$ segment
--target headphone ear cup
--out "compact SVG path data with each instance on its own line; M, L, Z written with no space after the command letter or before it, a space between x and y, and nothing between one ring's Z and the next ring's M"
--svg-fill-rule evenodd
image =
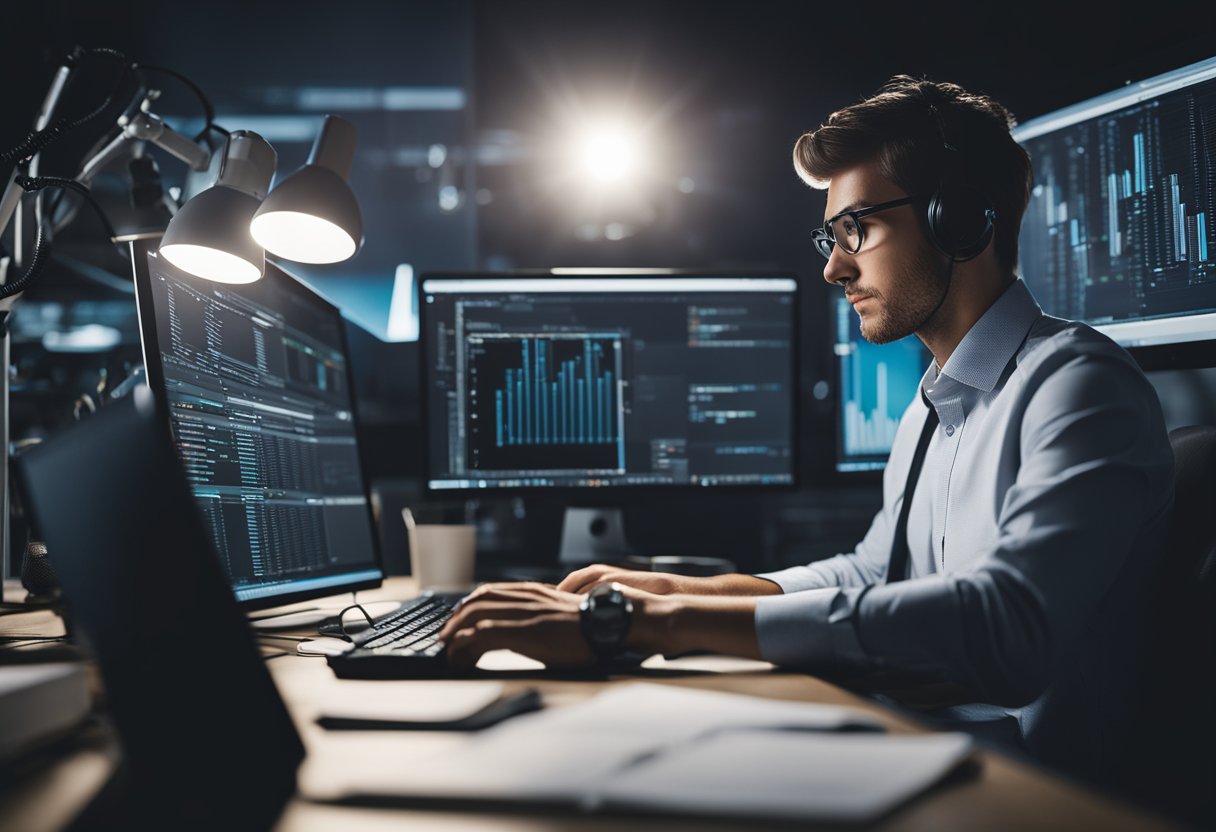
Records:
M969 260L977 256L987 247L993 235L993 214L990 203L977 189L966 187L953 187L947 182L943 182L929 200L926 212L926 219L930 240L937 248L957 262Z
M940 186L932 195L928 201L925 215L927 232L930 242L942 252L952 257L954 253L950 245L943 226L943 210Z
M975 258L987 248L994 235L994 228L993 219L995 214L992 208L985 208L976 215L980 218L981 225L979 233L969 241L959 247L955 255L955 261L962 262Z

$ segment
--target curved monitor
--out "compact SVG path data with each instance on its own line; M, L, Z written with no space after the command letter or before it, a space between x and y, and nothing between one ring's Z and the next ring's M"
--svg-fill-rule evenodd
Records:
M1077 104L1019 125L1012 133L1030 154L1034 173L1032 196L1022 225L1019 256L1023 277L1047 313L1090 323L1126 347L1141 348L1191 344L1210 352L1216 329L1216 57Z
M240 287L193 278L137 243L133 247L138 309L149 385L165 406L175 442L204 523L239 603L250 610L379 585L383 576L358 448L351 373L340 311L269 262L263 280Z
M529 489L617 490L666 488L791 487L795 484L797 282L790 276L734 276L655 273L606 275L598 273L560 275L424 275L420 281L423 373L427 435L427 488L433 493Z

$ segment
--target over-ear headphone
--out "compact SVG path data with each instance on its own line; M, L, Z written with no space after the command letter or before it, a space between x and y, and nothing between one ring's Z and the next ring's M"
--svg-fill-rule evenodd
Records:
M990 200L977 188L969 183L959 150L947 139L942 121L936 106L925 97L943 147L937 188L929 199L925 215L927 236L933 244L956 263L972 259L984 251L993 237L995 212Z

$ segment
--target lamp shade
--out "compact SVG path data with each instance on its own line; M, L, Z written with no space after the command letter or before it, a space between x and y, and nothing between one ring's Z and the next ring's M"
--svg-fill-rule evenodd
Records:
M355 129L348 121L332 115L327 117L306 164L279 183L263 202L253 218L250 229L254 239L268 251L280 257L298 262L318 264L340 262L354 255L363 242L363 222L358 202L347 180L353 159L355 143Z
M195 276L222 283L248 283L260 279L264 272L265 252L250 233L250 222L265 196L274 172L277 157L272 147L258 134L247 131L235 131L228 139L216 183L189 200L170 221L158 250L170 263Z
M260 279L264 272L264 250L250 234L249 224L260 203L256 198L233 188L216 185L200 193L184 205L170 223L160 245L159 253L175 266L195 276L222 283L249 283Z

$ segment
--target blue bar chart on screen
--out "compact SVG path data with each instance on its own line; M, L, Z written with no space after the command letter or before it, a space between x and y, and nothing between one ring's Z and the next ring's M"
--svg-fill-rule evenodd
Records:
M1024 278L1047 313L1089 322L1125 346L1134 347L1211 339L1216 319L1216 239L1212 223L1216 203L1211 174L1214 164L1210 114L1216 106L1216 62L1215 58L1102 96L1023 124L1013 133L1032 158L1034 174L1031 196L1022 227L1020 258Z
M493 466L521 467L510 460L522 454L535 463L538 454L553 456L543 467L559 468L562 464L595 470L622 471L624 451L618 385L621 376L622 336L613 332L539 337L506 333L472 335L468 342L471 453L479 462Z
M656 273L600 274L589 272L552 277L523 274L426 274L422 276L422 334L431 490L551 488L636 488L777 487L793 485L796 281L786 275L717 275Z
M862 337L856 318L847 300L843 297L836 300L836 336L835 351L839 366L839 385L837 470L843 472L881 470L885 466L901 416L913 398L928 361L927 352L915 337L911 336L891 344L873 345Z

